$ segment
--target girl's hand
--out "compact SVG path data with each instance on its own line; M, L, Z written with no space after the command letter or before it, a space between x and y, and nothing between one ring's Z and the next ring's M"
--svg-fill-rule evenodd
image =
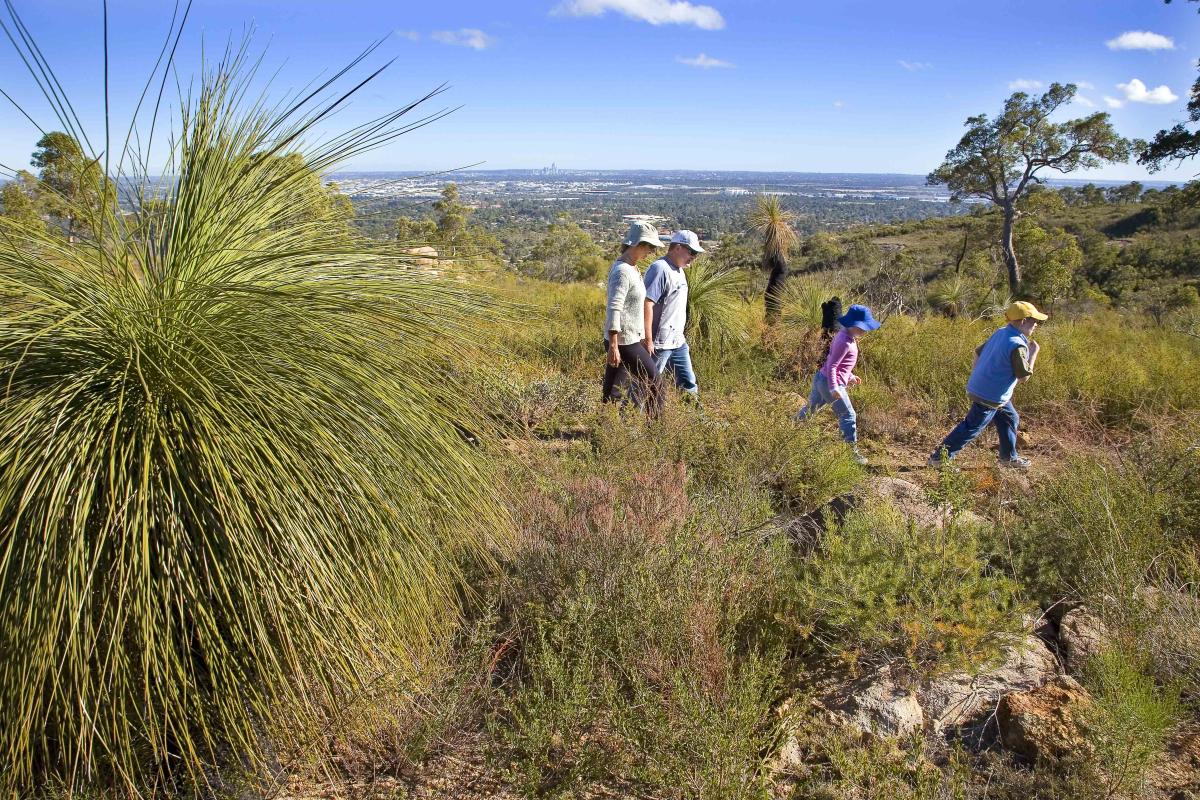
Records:
M861 379L856 375L850 375L848 381L848 385L859 385L862 383Z
M653 340L648 337L644 339L643 338L642 343L649 355L654 356L654 351Z
M607 363L611 367L618 367L621 363L620 353L618 347L614 345L609 345Z

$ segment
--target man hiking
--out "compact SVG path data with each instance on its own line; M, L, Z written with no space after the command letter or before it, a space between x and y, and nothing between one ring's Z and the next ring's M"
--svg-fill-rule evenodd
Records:
M684 271L698 255L704 252L696 234L689 230L678 230L670 238L665 256L652 263L645 275L645 328L652 333L652 354L658 374L662 375L668 368L672 371L675 384L690 399L698 401L698 386L684 332L687 318L688 284Z
M1031 338L1038 324L1048 318L1029 302L1019 301L1010 304L1005 313L1007 324L998 330L976 350L976 360L966 389L972 404L964 420L950 432L928 459L929 466L937 467L950 461L994 420L999 438L999 464L1005 466L1027 470L1031 462L1017 454L1017 433L1019 416L1011 401L1016 384L1026 382L1032 373L1041 346Z

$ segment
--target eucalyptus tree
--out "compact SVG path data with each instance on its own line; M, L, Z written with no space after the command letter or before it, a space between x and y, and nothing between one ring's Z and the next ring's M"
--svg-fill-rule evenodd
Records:
M1020 291L1021 271L1013 241L1014 224L1020 215L1019 203L1032 187L1044 182L1047 170L1065 174L1078 170L1127 161L1131 150L1131 143L1118 135L1112 127L1107 113L1097 112L1086 117L1056 122L1051 117L1075 97L1076 85L1054 83L1042 97L1031 97L1022 92L1014 93L1005 103L1002 113L991 119L986 115L971 116L965 123L967 131L938 168L927 176L928 185L945 185L950 189L952 199L980 198L992 202L1002 213L1000 245L1007 272L1010 291L1015 295Z
M52 216L62 220L64 231L69 237L75 236L83 228L94 235L106 204L116 205L116 191L111 181L104 175L99 159L87 156L76 137L61 131L53 131L43 135L37 142L30 164L38 168L38 193L45 210Z

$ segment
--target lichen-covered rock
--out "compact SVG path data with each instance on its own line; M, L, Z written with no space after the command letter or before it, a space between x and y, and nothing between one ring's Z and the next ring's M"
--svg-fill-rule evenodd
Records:
M1058 642L1066 670L1070 675L1081 675L1089 659L1103 649L1107 640L1107 633L1102 621L1083 605L1066 613L1061 620L1058 635Z
M924 729L924 714L916 693L897 682L888 669L884 668L876 673L854 682L848 689L837 704L830 708L832 719L838 723L866 735L892 736L905 736Z
M1081 715L1091 704L1091 697L1080 684L1068 676L1059 676L1043 685L1028 691L1008 694L1001 699L998 710L998 721L1001 740L1005 747L1029 758L1056 760L1089 747L1081 733Z
M1029 690L1040 686L1057 675L1057 663L1053 654L1037 636L1028 634L1005 648L1003 660L997 665L974 674L954 673L932 680L920 693L921 703L930 726L936 733L943 733L952 729L966 729L984 721L994 713L1001 698L1009 693Z

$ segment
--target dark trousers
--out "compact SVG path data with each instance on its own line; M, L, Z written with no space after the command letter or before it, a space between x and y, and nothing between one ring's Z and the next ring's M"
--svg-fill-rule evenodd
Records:
M656 416L661 412L663 403L663 393L654 360L641 342L618 346L621 362L617 367L606 365L603 382L602 397L603 402L630 401L647 412L650 416ZM631 381L637 384L636 388L630 386ZM605 354L608 348L607 342L605 346Z

